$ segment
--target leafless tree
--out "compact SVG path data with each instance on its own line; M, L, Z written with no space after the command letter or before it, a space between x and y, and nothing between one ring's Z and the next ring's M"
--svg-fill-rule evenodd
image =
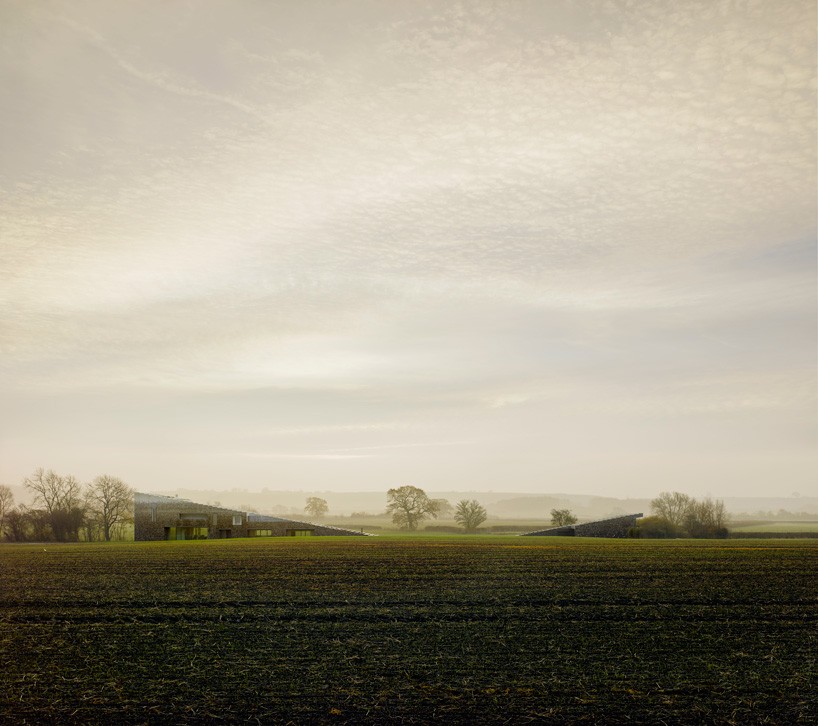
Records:
M658 516L663 518L676 527L683 527L688 516L688 512L691 506L696 501L689 496L680 492L675 491L673 492L663 492L656 498L651 501L651 509Z
M42 468L38 468L31 477L27 477L23 482L24 486L32 492L35 505L40 505L50 514L57 510L69 510L82 505L82 485L74 476L60 476L52 470L46 471Z
M73 476L60 476L51 470L45 471L39 467L31 477L27 477L23 483L32 493L35 506L40 505L54 536L58 541L77 540L85 512L83 503L81 483Z
M57 533L55 533L54 525L55 523L51 515L44 509L35 509L22 506L19 508L23 518L22 525L25 539L32 541L52 541L55 539L67 539L66 534L59 529L63 521L56 522L57 526ZM57 510L58 520L62 519L59 515L61 511Z
M329 510L328 504L325 499L318 497L308 497L306 501L305 512L309 515L315 518L322 518Z
M469 501L464 499L458 502L455 509L454 519L459 524L468 532L474 532L487 518L487 513L484 507L476 500Z
M432 500L436 508L437 516L439 517L446 518L455 513L455 508L447 499L441 498Z
M110 541L113 533L118 525L128 522L133 521L134 490L118 478L108 475L102 475L95 478L88 487L86 494L86 500L89 512L98 523L105 541Z
M727 536L726 523L727 516L723 500L714 500L708 497L700 501L692 499L686 514L684 525L690 537L720 537Z
M10 487L6 485L0 484L0 539L2 539L6 515L10 512L13 506L14 497Z
M21 505L6 512L5 521L5 537L8 541L17 542L25 541L28 537L29 531L31 527L31 523L27 513Z
M723 500L714 500L708 497L701 501L680 492L664 492L651 502L652 509L657 516L647 519L656 521L646 525L640 524L639 529L647 532L653 530L671 533L667 536L683 536L700 538L729 536L726 526L727 515ZM663 521L667 525L663 529L660 525Z

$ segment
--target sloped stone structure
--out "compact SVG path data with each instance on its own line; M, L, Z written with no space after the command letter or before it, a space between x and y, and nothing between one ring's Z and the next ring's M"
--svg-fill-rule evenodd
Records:
M134 540L139 541L198 539L217 539L241 537L322 536L368 536L361 532L312 523L247 512L210 505L199 504L185 499L140 493L136 493L134 504Z
M644 517L643 513L636 513L581 524L561 526L526 533L520 536L580 536L589 537L622 538L627 537L629 529L635 526L637 519Z

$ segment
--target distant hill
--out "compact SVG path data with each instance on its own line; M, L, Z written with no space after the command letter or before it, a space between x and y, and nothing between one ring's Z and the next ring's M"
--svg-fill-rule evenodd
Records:
M337 492L314 490L271 490L252 491L239 488L216 490L181 488L170 490L153 490L141 485L138 490L149 493L180 497L196 502L283 516L303 516L307 497L318 496L328 501L330 515L373 514L384 513L387 503L387 487L379 491ZM650 513L650 498L621 498L584 494L481 491L437 491L426 489L430 497L446 499L453 504L462 499L475 499L485 506L490 518L518 519L550 521L550 510L568 508L582 520L605 518L638 512ZM786 497L723 497L728 514L739 519L818 519L818 496L790 496ZM21 484L11 484L15 504L31 504L31 493Z
M492 513L500 516L512 518L539 517L550 519L550 510L567 508L582 519L594 519L610 517L639 512L647 513L650 508L650 499L621 499L597 496L564 494L549 494L545 495L524 495L500 500L492 508Z
M810 496L801 496L797 497L724 497L726 509L732 514L748 514L775 515L782 511L796 514L800 513L818 515L818 497Z
M556 493L536 494L516 492L442 491L426 490L432 498L442 498L454 503L462 499L476 499L484 505L492 517L531 519L536 518L550 519L550 509L569 508L582 519L593 519L637 512L650 512L650 498L620 498L580 494ZM152 493L174 495L204 503L218 503L223 506L282 515L302 514L307 497L316 496L323 498L328 502L330 514L348 515L354 512L375 514L384 512L386 507L386 489L381 491L343 492L283 490L248 491L236 488L221 491L180 488L176 490ZM818 497L723 497L728 513L755 515L759 513L774 515L780 511L818 515Z

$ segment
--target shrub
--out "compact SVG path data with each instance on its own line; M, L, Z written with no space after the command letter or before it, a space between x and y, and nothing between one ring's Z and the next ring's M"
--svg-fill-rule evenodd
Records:
M683 536L684 532L678 527L664 517L656 516L650 516L638 520L636 526L631 528L628 533L629 537L658 539L673 538Z

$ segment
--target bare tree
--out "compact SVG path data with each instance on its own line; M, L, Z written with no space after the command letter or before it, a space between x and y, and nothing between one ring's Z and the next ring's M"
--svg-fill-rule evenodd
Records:
M728 533L726 527L726 510L722 500L714 500L708 497L700 501L691 498L691 503L687 510L684 525L688 535L692 537L726 537Z
M327 514L329 510L328 504L325 499L318 497L308 497L306 501L305 512L315 518L320 518Z
M29 517L26 511L20 506L7 511L5 519L5 537L8 541L15 542L21 542L27 540L31 524Z
M715 500L712 504L712 513L714 525L719 528L726 528L728 520L728 516L725 505L723 500Z
M437 516L444 518L454 515L455 509L451 503L446 499L441 498L432 500L437 509Z
M458 502L455 509L454 519L459 524L468 532L474 532L487 518L487 513L484 507L476 500L469 501L464 499Z
M11 488L6 485L0 484L0 539L2 539L6 515L12 510L14 497Z
M52 470L46 471L42 468L38 468L31 477L27 477L23 483L33 494L34 503L40 505L50 514L59 509L70 510L81 505L82 501L82 485L74 476L60 476Z
M573 515L569 509L552 509L550 513L551 515L551 524L558 526L564 526L573 524L577 522L577 517Z
M691 497L678 491L672 492L663 492L656 498L651 501L651 509L658 516L663 518L676 527L683 527L690 508L695 502Z
M405 485L398 488L389 489L387 495L387 513L392 514L393 522L401 528L413 531L421 521L428 517L437 518L439 506L434 500L430 499L422 489L409 485Z
M31 477L27 477L23 483L32 492L34 504L41 506L55 539L59 541L74 540L79 539L79 530L82 525L85 512L83 504L81 483L73 476L60 476L51 470L45 471L39 467Z
M134 490L118 478L108 475L102 475L95 478L88 487L86 494L86 500L89 512L98 524L105 541L110 541L113 533L117 526L133 520Z
M708 497L700 501L680 492L663 492L651 502L651 507L657 516L649 518L649 526L641 524L637 525L643 534L654 530L671 534L662 536L683 536L699 538L714 537L725 537L729 534L726 527L727 515L723 500L714 500ZM663 521L666 526L661 527Z
M36 509L20 506L19 509L22 516L22 520L21 524L24 534L24 539L34 541L52 541L58 538L54 531L54 523L51 516L45 509ZM60 525L58 522L58 531ZM61 535L65 533L60 532Z

